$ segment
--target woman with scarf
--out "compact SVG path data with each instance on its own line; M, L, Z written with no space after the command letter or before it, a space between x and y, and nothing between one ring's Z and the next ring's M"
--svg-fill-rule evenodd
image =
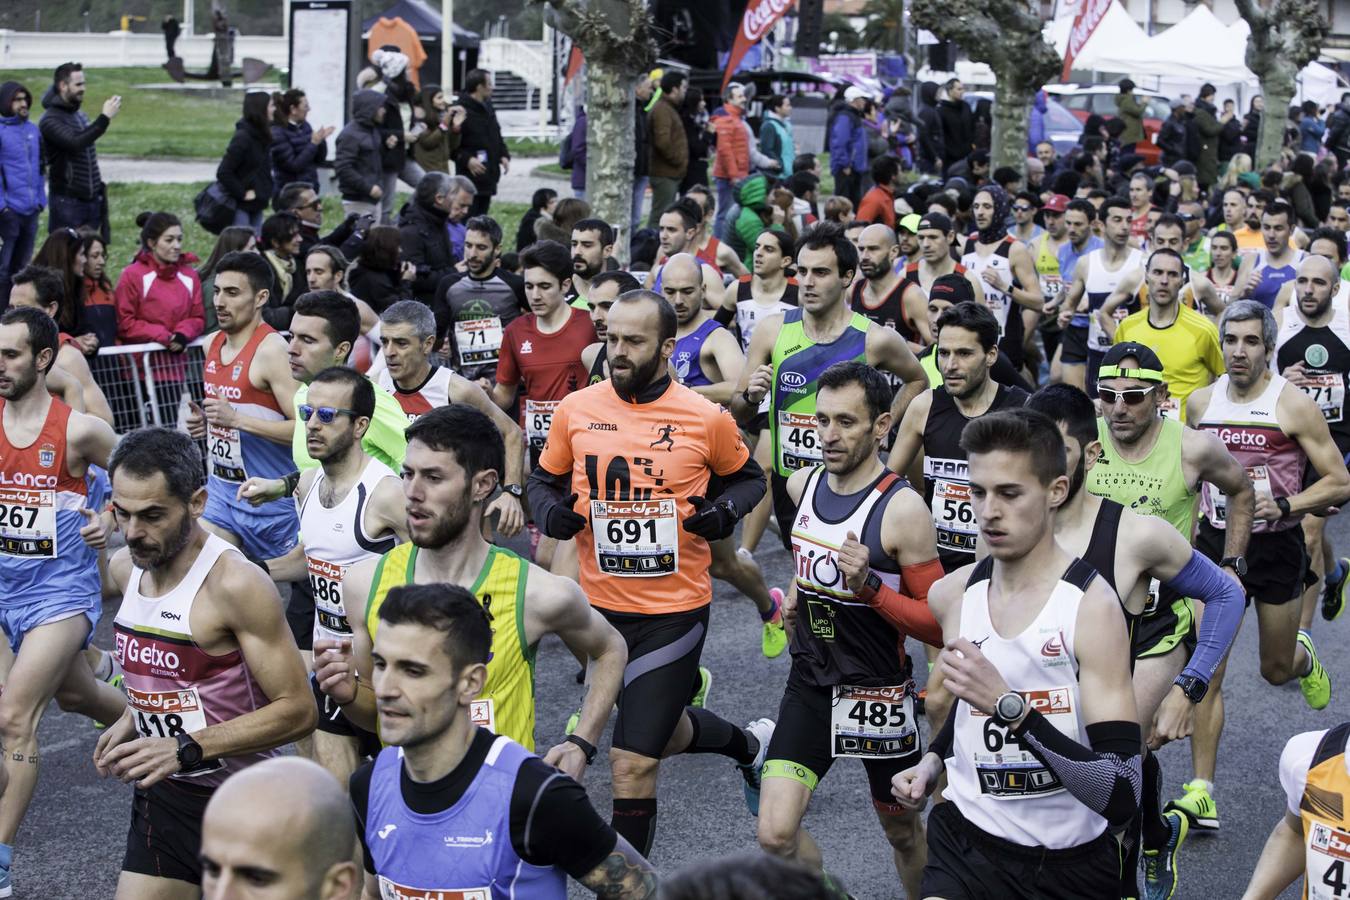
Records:
M1034 334L1044 302L1032 255L1024 243L1013 238L1008 232L1011 204L1008 194L996 185L982 186L974 196L970 209L978 232L964 244L961 263L981 280L986 303L1000 324L999 347L1020 371L1024 369L1026 360L1025 339L1028 333Z

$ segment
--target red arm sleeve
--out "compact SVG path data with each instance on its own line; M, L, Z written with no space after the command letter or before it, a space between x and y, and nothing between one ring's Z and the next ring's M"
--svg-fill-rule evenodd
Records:
M901 572L902 584L909 597L883 584L871 597L862 597L866 602L896 628L932 646L939 647L943 645L942 632L928 605L927 598L930 587L944 575L940 562L935 558L926 562L902 567Z

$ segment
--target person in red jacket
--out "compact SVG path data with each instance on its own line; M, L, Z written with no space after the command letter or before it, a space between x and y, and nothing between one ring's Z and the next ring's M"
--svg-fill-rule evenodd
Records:
M781 164L759 152L758 143L745 119L746 94L743 85L732 81L724 91L722 108L713 114L712 121L716 134L716 150L713 173L717 194L717 210L713 235L720 240L727 239L729 227L726 215L735 203L735 183L749 175L753 167L773 171L780 170Z
M165 345L169 352L150 354L160 423L172 427L177 420L177 410L186 373L184 353L189 343L201 336L205 328L201 282L191 264L198 261L194 255L182 251L183 232L179 218L167 212L141 213L136 220L141 227L141 248L130 265L123 269L114 292L117 314L119 342L126 344L155 342ZM144 379L143 367L136 365L137 377Z

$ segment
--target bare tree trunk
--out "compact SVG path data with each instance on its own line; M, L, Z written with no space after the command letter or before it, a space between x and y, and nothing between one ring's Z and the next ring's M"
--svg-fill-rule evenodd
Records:
M1260 80L1265 107L1254 165L1260 170L1279 160L1282 151L1286 112L1295 92L1295 80L1299 71L1318 56L1326 34L1326 26L1318 0L1234 0L1238 12L1250 25L1250 34L1245 56L1246 65Z
M1259 171L1279 161L1283 149L1288 109L1295 94L1297 70L1287 62L1278 62L1264 73L1258 73L1265 104L1254 166Z
M1025 90L1011 78L999 73L995 87L990 156L991 171L1007 166L1025 174L1031 105L1036 92Z
M592 215L612 224L615 232L615 257L627 261L628 253L635 156L634 121L634 75L598 59L588 63L587 92L587 168L586 197L592 208Z

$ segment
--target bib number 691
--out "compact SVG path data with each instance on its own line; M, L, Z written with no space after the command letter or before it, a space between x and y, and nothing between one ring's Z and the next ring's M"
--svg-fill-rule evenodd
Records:
M611 544L631 543L635 544L642 540L645 527L648 543L656 543L656 522L650 519L643 521L635 519L628 519L622 520L612 519L607 523L606 536Z

